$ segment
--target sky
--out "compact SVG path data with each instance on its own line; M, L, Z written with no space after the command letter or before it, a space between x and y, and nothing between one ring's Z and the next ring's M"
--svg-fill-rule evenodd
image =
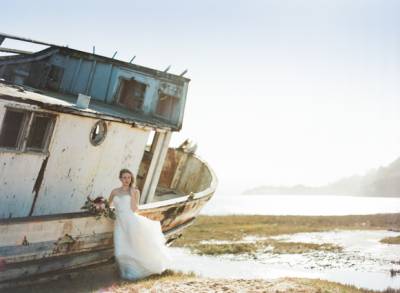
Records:
M168 1L6 1L1 6L0 31L89 51L95 46L97 54L111 56L118 50L116 58L128 61L136 54L135 63L162 70L171 65L170 73L180 74L187 68L190 82L182 131L173 135L173 144L177 145L188 137L198 144L198 154L207 161L217 174L219 181L218 193L237 194L247 189L261 185L291 185L295 184L322 185L353 174L363 174L370 169L389 164L400 156L400 0L288 0L240 1L236 0Z

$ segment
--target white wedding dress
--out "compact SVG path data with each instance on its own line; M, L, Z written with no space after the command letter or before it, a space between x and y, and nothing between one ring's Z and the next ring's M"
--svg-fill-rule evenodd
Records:
M143 278L152 274L158 274L162 272L168 267L171 260L165 244L165 238L161 230L161 226L159 221L155 221L134 213L131 209L131 196L128 194L121 194L115 196L113 200L114 203L116 216L114 230L114 250L116 260L119 267L122 278L131 280L135 280Z

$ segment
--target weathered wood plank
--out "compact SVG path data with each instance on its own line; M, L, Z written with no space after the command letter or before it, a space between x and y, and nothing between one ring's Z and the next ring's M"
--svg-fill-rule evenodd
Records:
M92 217L85 217L71 218L67 217L62 219L55 219L47 218L46 220L40 221L23 222L17 221L14 223L11 221L0 224L0 246L21 245L25 240L29 243L48 241L57 241L57 239L66 235L67 234L76 237L84 235L107 233L112 233L113 229L113 221L105 218L101 218L97 221L95 217L91 216Z
M80 253L71 255L59 256L15 264L5 265L0 275L0 283L8 281L15 280L49 272L62 271L62 270L78 268L84 266L91 265L97 263L105 262L113 256L113 249L102 249L102 250Z
M93 250L109 248L113 248L113 242L112 233L103 233L99 234L87 235L78 237L72 241L68 242L69 238L68 236L56 241L47 241L32 243L28 245L6 246L0 247L0 256L2 256L2 260L8 264L33 260L62 255L66 255Z

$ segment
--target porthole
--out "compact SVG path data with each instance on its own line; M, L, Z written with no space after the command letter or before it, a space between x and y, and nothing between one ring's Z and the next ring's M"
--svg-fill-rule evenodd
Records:
M99 120L101 121L96 122L94 126L92 128L90 134L90 141L92 145L97 146L101 144L104 140L106 136L107 130L107 126L105 122L106 121Z

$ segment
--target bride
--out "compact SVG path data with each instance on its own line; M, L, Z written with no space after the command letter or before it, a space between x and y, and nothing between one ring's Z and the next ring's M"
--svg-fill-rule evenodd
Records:
M134 179L132 172L127 169L121 169L119 176L122 186L113 190L110 195L109 202L114 204L116 216L114 231L114 251L117 264L122 278L132 280L136 280L154 274L158 274L164 271L170 262L170 258L168 254L164 236L161 230L160 222L149 219L136 213L138 210L138 206L140 193L138 189L133 187Z

